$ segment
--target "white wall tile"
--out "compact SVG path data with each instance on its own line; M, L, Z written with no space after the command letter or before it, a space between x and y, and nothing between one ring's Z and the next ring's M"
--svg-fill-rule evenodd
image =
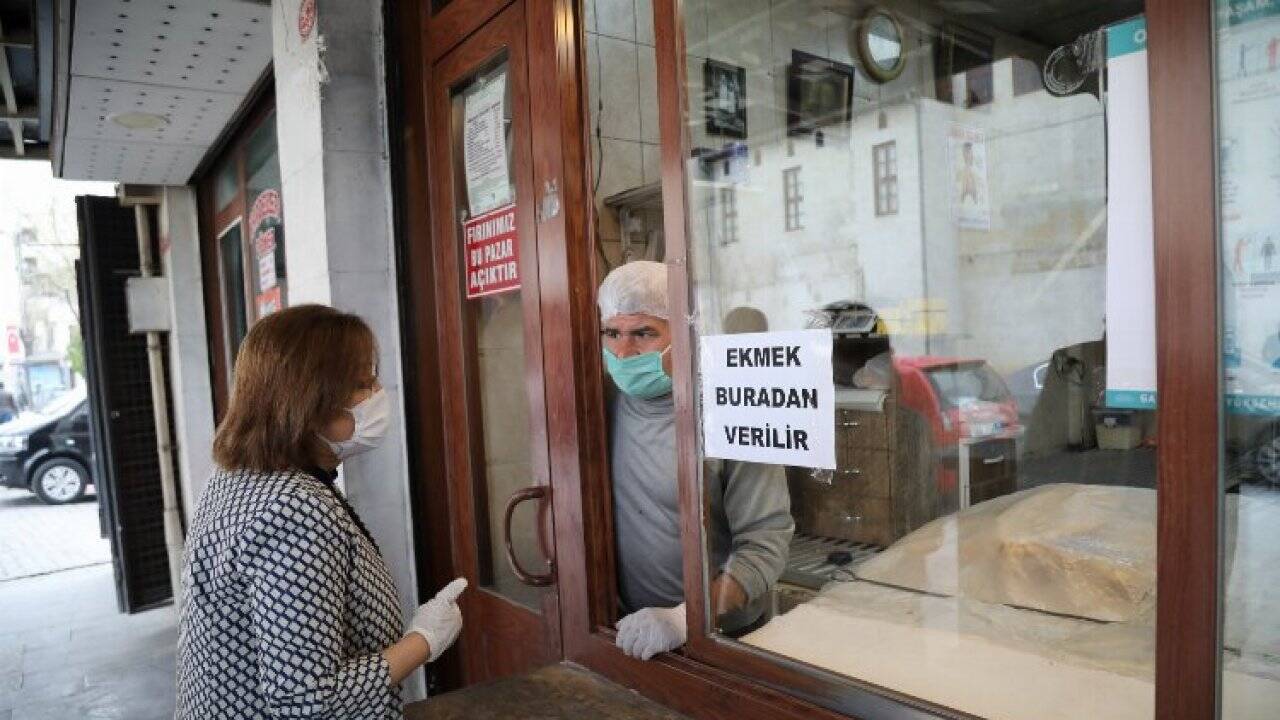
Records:
M769 21L770 13L770 0L707 0L708 6L707 22L708 42L708 56L745 67L749 70L771 63L771 48L774 44L771 38Z
M773 48L772 62L774 66L784 67L791 62L792 50L799 50L820 57L826 57L828 48L827 37L827 27L830 17L828 13L820 11L815 12L813 7L805 3L780 3L773 6L771 12L772 24L770 36Z
M608 139L602 141L602 155L600 164L603 168L596 196L601 200L621 191L641 186L643 182L643 173L642 144L638 142Z
M658 92L656 74L656 65L655 48L642 45L638 47L638 99L640 110L640 122L641 130L639 138L644 142L655 143L660 142Z
M683 17L685 32L686 52L691 55L706 57L709 51L708 42L708 0L686 0L682 5L684 10Z
M857 65L856 56L857 52L856 29L858 25L858 20L836 13L826 13L825 31L827 48L825 57L840 62L850 65Z
M600 69L599 90L604 106L600 119L603 135L610 138L636 141L640 139L640 112L638 90L638 56L636 43L600 36L596 39L600 55Z
M588 33L586 37L586 55L585 59L588 82L588 99L591 134L594 138L596 125L599 118L599 109L602 99L600 95L600 77L602 73L603 62L600 54L599 43L599 37L593 33Z
M638 43L651 46L655 45L653 5L652 0L635 0L636 30L636 39Z
M703 93L704 81L704 70L705 58L689 57L686 64L686 75L687 109L688 115L685 119L692 147L706 146L707 141L704 116L705 112L705 101ZM750 89L748 89L748 100L750 100Z
M661 181L661 149L660 145L646 143L642 145L642 179L644 184L648 184Z
M636 40L636 15L635 0L596 0L596 31L601 34L620 39Z

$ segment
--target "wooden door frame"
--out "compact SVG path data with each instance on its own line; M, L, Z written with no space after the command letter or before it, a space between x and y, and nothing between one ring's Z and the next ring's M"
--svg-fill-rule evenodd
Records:
M241 244L245 249L242 273L245 277L245 293L253 286L247 259L254 256L249 250L251 240L242 224L249 211L245 194L247 180L244 157L248 139L275 110L274 83L269 68L264 78L257 83L243 109L198 169L192 181L196 194L203 295L215 423L220 422L227 409L230 391L231 363L228 356L226 319L222 293L223 285L220 239L238 218L242 221ZM217 173L229 159L236 164L237 192L224 207L218 208L215 201ZM252 298L246 298L246 311L252 313Z
M611 619L614 594L610 486L604 433L603 384L595 294L598 258L591 245L591 210L573 213L570 209L592 207L584 28L578 0L526 0L527 54L531 77L531 111L548 119L534 135L535 187L557 179L562 211L539 222L544 312L549 316L567 313L568 324L546 323L544 329L546 393L573 396L574 413L547 418L563 655L670 707L694 716L746 720L817 718L835 720L840 716L754 682L672 653L646 663L625 656L614 646ZM408 150L415 131L422 134L418 152L405 159L403 191L407 226L402 240L407 264L405 335L421 355L406 355L406 366L428 370L410 404L417 416L410 431L423 445L411 449L411 462L434 471L445 448L443 421L445 411L435 390L444 379L438 344L435 285L444 270L435 262L426 228L433 221L429 209L410 198L423 187L410 184L416 175L433 194L443 179L434 170L440 156L433 149L429 102L434 60L467 38L483 21L444 26L422 0L407 0L408 7L396 15L417 22L406 34L406 46L417 44L421 64L404 74L405 111L416 116L405 121L402 134ZM432 586L420 589L424 599L458 571L458 538L448 536L448 518L455 510L446 479L430 471L417 482L415 495L429 511L418 517L434 526L419 531L419 545L430 544ZM485 21L508 2L479 1ZM456 680L458 660L445 656L445 670ZM407 46L398 56L401 61L415 57Z
M447 486L437 469L445 447L439 353L435 324L436 310L434 285L435 259L431 243L431 216L428 205L431 182L428 168L429 60L425 57L427 17L431 0L398 0L384 4L388 39L386 51L389 156L392 181L397 284L401 321L401 364L404 389L411 514L416 521L413 530L418 601L424 602L456 576L452 553ZM456 654L450 652L428 668L428 687L432 692L461 686L461 668Z
M1178 720L1216 718L1220 704L1222 562L1223 424L1217 195L1213 4L1208 0L1147 0L1155 254L1158 416L1157 617L1156 658L1156 717Z
M428 65L432 65L509 5L512 0L455 0L437 12L433 12L429 0L422 6L425 19L424 47Z
M1157 625L1156 717L1211 719L1218 704L1220 595L1221 418L1218 312L1218 272L1214 147L1212 5L1206 0L1149 0L1147 5L1155 246L1159 414L1158 615L1170 619ZM698 487L700 456L693 378L693 331L673 332L673 356L688 628L687 655L712 667L727 668L767 686L779 687L856 716L874 709L909 715L915 710L951 717L967 717L955 711L853 680L772 658L707 636L703 509ZM690 317L685 172L690 142L686 132L685 51L680 0L654 0L662 163L664 222L673 318ZM1206 309L1198 314L1187 314L1187 307Z
M452 516L453 561L472 582L473 590L462 597L463 608L484 619L463 628L470 648L484 648L481 652L463 652L464 677L475 681L523 665L520 655L544 651L549 659L561 657L560 607L558 589L543 594L541 613L535 613L498 594L483 591L473 569L480 567L484 553L478 533L481 519L498 521L485 515L487 504L476 495L485 490L485 483L477 478L484 464L477 359L474 353L466 352L475 331L466 318L471 309L461 290L461 249L458 241L451 119L454 111L449 85L507 51L507 81L517 106L513 113L513 180L518 198L516 220L518 238L525 355L524 387L529 399L531 464L530 485L550 485L554 498L548 439L549 406L545 390L544 341L545 314L540 293L543 237L537 224L535 168L547 161L535 155L532 139L538 125L532 103L524 104L531 96L524 0L515 0L436 62L427 101L436 130L429 139L431 157L438 161L430 189L436 274L436 326L442 376L441 387L454 388L441 399L447 428L465 428L471 441L451 443L446 449L444 468ZM488 642L497 622L505 622L509 632L527 641L518 646L499 648Z
M547 418L564 659L577 662L677 710L697 717L742 720L788 717L844 718L822 706L837 698L847 711L958 715L887 691L808 671L706 638L703 618L702 531L697 515L695 424L690 383L677 381L678 430L690 639L687 650L640 663L614 648L610 621L613 575L611 514L595 294L598 260L592 249L590 144L584 29L578 0L525 0L532 111L549 119L534 139L535 185L558 178L563 212L538 227L562 239L539 246L544 313L567 316L569 323L544 329L546 393L572 393L575 415ZM1217 313L1188 317L1183 308L1218 306L1212 98L1212 8L1208 0L1147 0L1154 148L1177 147L1178 153L1153 152L1160 405L1159 614L1180 619L1157 628L1157 717L1207 719L1217 706L1220 575L1220 406L1217 353ZM685 215L684 42L679 0L654 0L664 207L672 295L680 306L687 303ZM430 64L507 5L503 0L457 1L433 17L423 3L419 10L423 87L430 87ZM405 253L415 268L434 268L411 288L415 309L433 310L427 281L437 273L418 238ZM443 446L434 400L419 392L415 400L422 413L417 432L431 448ZM692 336L676 332L674 355L677 378L690 378ZM434 342L434 317L416 313L412 332L420 344ZM437 183L423 164L427 185Z

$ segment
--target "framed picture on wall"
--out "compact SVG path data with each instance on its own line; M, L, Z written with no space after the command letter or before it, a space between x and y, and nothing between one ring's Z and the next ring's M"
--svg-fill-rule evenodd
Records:
M939 40L935 45L936 96L939 101L951 103L966 107L975 107L992 102L994 95L992 66L994 55L994 41L992 37L953 23L943 23ZM964 97L957 97L957 90L953 81L958 75L963 75L959 90Z
M743 139L747 137L746 84L746 74L744 68L708 59L704 65L704 101L706 130L707 134Z
M788 135L809 134L824 126L847 122L852 119L852 105L855 72L852 66L793 49L787 77L787 95Z

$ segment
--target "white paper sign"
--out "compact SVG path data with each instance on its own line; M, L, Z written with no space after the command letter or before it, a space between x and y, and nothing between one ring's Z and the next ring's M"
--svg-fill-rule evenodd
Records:
M511 187L509 182L503 106L506 87L506 76L504 72L492 78L465 99L464 138L464 157L466 182L471 217L475 217L511 202Z
M1107 228L1106 317L1107 326L1106 405L1113 408L1154 409L1156 405L1154 255L1149 103L1145 19L1140 17L1107 28Z
M702 380L702 415L705 456L710 457L803 467L835 469L834 410L835 397L831 359L832 339L829 329L703 336L700 348Z
M258 258L259 282L259 290L264 291L272 288L276 286L278 281L276 271L275 257L274 253L261 255Z

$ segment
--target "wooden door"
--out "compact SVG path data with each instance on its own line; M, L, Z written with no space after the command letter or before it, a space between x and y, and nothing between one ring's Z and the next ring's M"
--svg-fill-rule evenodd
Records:
M445 446L444 454L455 565L470 579L472 588L462 599L466 624L461 644L465 683L488 680L560 660L559 595L555 582L547 419L556 412L545 389L539 257L529 85L523 2L514 2L440 59L432 68L429 103L432 240L436 272L436 301Z

